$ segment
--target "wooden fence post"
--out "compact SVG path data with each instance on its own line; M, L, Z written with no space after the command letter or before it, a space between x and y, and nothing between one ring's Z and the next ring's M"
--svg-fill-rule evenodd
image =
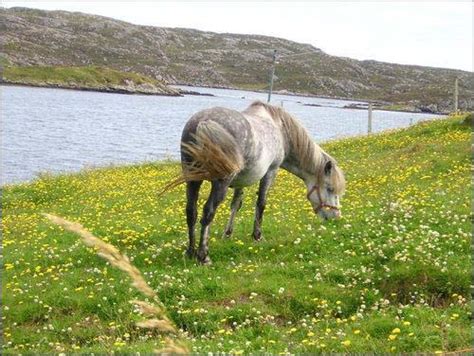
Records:
M372 132L372 103L369 103L368 106L368 134L371 134Z

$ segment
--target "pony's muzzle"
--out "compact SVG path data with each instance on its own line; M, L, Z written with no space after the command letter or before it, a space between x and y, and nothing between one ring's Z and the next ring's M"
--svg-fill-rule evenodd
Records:
M317 211L315 211L319 216L325 220L334 219L338 219L341 217L341 213L339 209L331 208L332 209L322 208Z

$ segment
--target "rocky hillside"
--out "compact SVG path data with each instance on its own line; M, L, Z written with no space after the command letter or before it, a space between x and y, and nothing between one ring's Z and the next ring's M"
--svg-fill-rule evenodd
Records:
M99 66L140 73L170 83L255 89L266 89L273 48L277 50L280 57L276 69L275 89L324 96L367 99L406 104L431 111L449 111L452 107L454 78L459 77L460 109L474 110L474 73L457 70L393 64L374 61L361 61L329 55L315 47L278 38L254 35L220 34L189 29L165 28L135 25L109 18L79 13L18 8L2 9L0 11L0 44L3 48L2 64L20 66Z

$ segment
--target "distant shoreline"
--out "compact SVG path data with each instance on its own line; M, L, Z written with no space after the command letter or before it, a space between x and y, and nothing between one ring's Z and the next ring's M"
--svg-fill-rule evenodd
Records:
M293 92L285 90L273 90L272 94L280 95L295 96L313 98L329 99L333 100L348 101L356 101L366 103L371 102L375 102L383 104L390 104L389 102L381 101L374 101L366 99L352 98L333 96L319 95L303 92L304 93ZM263 89L251 89L234 87L226 86L215 86L207 85L203 84L198 86L186 83L175 83L169 85L174 87L179 86L184 86L198 88L221 89L231 90L235 90L251 92L260 93L268 93L268 91Z
M114 94L139 95L179 97L185 95L191 95L213 97L217 96L211 93L202 93L192 90L177 88L177 86L184 86L192 88L200 88L219 89L234 90L259 93L266 93L262 90L251 90L228 87L206 86L192 86L188 84L172 84L170 86L178 90L178 94L170 93L155 93L120 89L108 88L104 89L84 86L70 86L55 84L43 84L8 81L4 80L0 82L0 86L14 86L40 88L74 90L78 91L95 92ZM368 104L369 101L362 99L355 99L314 95L306 93L299 94L299 93L276 91L272 94L301 97L327 99L331 100L350 101L360 102L362 104L351 104L340 107L340 109L353 110L368 110L364 104ZM420 114L420 113L438 115L444 115L447 113L418 111L407 109L402 109L398 110L390 109L390 103L380 102L375 102L371 101L374 105L374 111L381 111L400 112ZM309 104L301 103L302 105L319 107L325 105Z
M379 100L374 100L333 96L317 95L309 93L303 93L291 92L284 90L277 90L272 92L272 94L302 97L344 101L355 102L359 102L340 107L340 109L363 110L368 110L368 106L363 105L371 103L374 105L373 110L376 111L381 111L400 112L420 114L446 115L448 113L438 112L434 112L424 111L420 109L418 111L414 108L401 106L397 109L393 109L396 105L390 102ZM183 90L175 87L184 86L194 88L224 89L227 90L235 90L258 93L269 93L264 90L239 88L224 86L214 86L204 85L196 86L184 83L179 83L169 85L181 91ZM318 107L323 105L301 103L303 104L301 105ZM198 93L194 95L212 95L214 94L202 93ZM188 93L182 92L184 94Z
M176 94L164 93L156 93L137 91L110 88L104 89L82 86L67 86L56 84L48 84L26 83L20 82L8 81L2 80L4 81L0 81L0 86L15 86L28 87L39 88L56 89L60 89L82 91L95 92L115 94L138 95L157 96L164 96L177 97L185 95L208 96L215 96L214 94L208 93L200 93L195 91L178 89L179 92Z
M115 94L139 95L160 96L168 96L177 97L182 96L180 93L176 94L168 93L156 93L137 91L127 90L123 89L103 88L105 89L82 86L68 86L56 84L48 84L26 83L7 81L0 81L0 85L5 86L14 86L29 87L38 88L59 89L94 92L97 92Z

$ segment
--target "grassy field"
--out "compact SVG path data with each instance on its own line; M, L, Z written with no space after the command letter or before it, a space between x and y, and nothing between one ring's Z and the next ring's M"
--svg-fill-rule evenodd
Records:
M443 352L472 348L470 300L471 180L470 126L458 116L373 136L347 139L325 144L325 149L338 159L347 176L348 188L343 201L343 218L338 221L323 223L315 217L305 197L304 184L282 170L270 192L263 228L265 240L259 243L252 242L251 234L256 187L248 190L243 207L237 219L233 239L225 240L221 236L229 211L229 198L216 216L210 244L213 266L203 267L183 257L186 239L183 186L159 199L156 194L166 181L177 174L179 165L166 163L101 169L56 177L42 176L31 183L6 186L3 190L3 299L4 353L86 352L103 353L150 352L162 343L160 336L137 328L133 323L141 317L129 301L137 296L126 278L81 244L76 236L49 223L40 213L53 213L81 223L96 235L113 244L130 257L159 295L174 322L180 327L190 349L202 353L210 351L231 353L408 352L418 351Z
M56 86L68 88L83 88L100 90L111 89L117 89L120 87L127 87L130 83L135 86L146 85L152 86L164 92L176 93L175 91L169 88L163 83L157 80L144 75L131 72L125 72L104 67L96 66L73 67L61 66L30 66L26 67L12 66L5 66L3 76L6 81L14 83L42 86ZM140 91L139 89L131 88L129 89Z

